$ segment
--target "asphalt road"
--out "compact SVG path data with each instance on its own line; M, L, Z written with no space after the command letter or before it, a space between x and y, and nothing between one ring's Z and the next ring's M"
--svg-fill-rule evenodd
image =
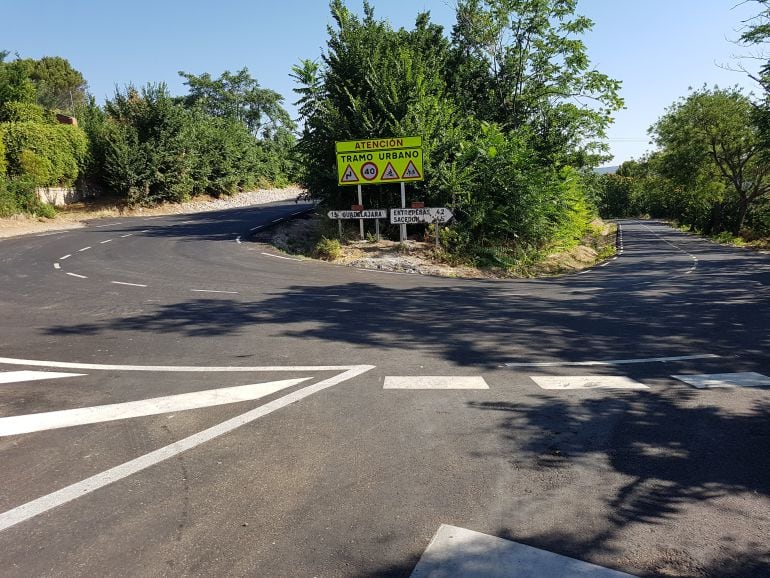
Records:
M248 239L250 231L302 210L302 205L279 205L193 215L96 221L84 229L0 241L0 567L1 576L409 576L442 524L465 528L639 576L770 576L770 387L695 388L671 376L749 372L770 376L770 256L702 241L655 222L623 221L623 254L583 274L534 281L469 281L365 271L283 257ZM385 384L417 385L424 376L483 379L489 389L390 389ZM544 389L537 384L579 382L581 377L594 385L623 384L646 389Z

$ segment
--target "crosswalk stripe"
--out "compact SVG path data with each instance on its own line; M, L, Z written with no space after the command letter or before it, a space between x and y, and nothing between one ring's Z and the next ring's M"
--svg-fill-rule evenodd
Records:
M649 389L649 387L643 384L624 376L585 375L581 376L529 376L540 388L548 390L585 389Z
M700 389L717 388L754 387L770 387L770 377L754 372L740 372L736 373L706 374L684 375L672 375L671 377L678 380Z

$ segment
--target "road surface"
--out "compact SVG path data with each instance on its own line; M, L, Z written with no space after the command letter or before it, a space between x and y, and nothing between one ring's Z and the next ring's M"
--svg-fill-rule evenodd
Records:
M592 563L587 575L770 576L770 295L770 256L710 243L651 221L623 221L623 254L582 274L543 280L473 281L367 271L287 258L249 240L249 235L307 207L276 205L212 213L96 221L84 229L0 241L0 570L2 576L456 576L502 567L505 547L525 548L535 575L556 575L550 564ZM525 576L522 550L511 550L515 564L498 575Z

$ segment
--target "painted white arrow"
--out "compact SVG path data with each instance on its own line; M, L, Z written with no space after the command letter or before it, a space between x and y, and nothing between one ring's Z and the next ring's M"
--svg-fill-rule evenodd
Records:
M0 436L8 436L66 427L125 419L227 404L258 399L313 378L307 377L187 393L122 403L0 418Z
M48 372L40 371L28 371L20 371L0 372L0 384L4 384L30 381L50 379L82 376L86 374L74 373Z

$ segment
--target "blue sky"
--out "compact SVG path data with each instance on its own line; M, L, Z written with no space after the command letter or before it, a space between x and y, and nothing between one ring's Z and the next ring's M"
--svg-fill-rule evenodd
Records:
M245 65L261 84L284 95L288 110L294 113L290 68L302 58L318 58L325 44L330 17L326 0L296 0L268 1L136 0L126 3L85 0L5 0L0 23L0 48L19 53L23 57L62 56L83 73L99 103L114 94L114 87L164 81L176 95L186 93L177 71L218 75L225 70L235 71ZM578 11L594 20L594 30L584 38L593 64L601 71L622 81L626 110L620 111L608 136L615 164L649 151L647 128L678 98L687 94L688 87L743 85L748 92L757 88L744 74L719 67L738 67L735 55L749 53L729 41L738 37L741 22L758 12L757 5L734 0L580 0ZM454 0L371 0L377 15L389 19L395 27L411 26L418 11L430 10L434 22L444 25L448 34L454 21ZM348 0L348 6L360 12L361 1ZM746 67L757 66L754 61L744 61Z

